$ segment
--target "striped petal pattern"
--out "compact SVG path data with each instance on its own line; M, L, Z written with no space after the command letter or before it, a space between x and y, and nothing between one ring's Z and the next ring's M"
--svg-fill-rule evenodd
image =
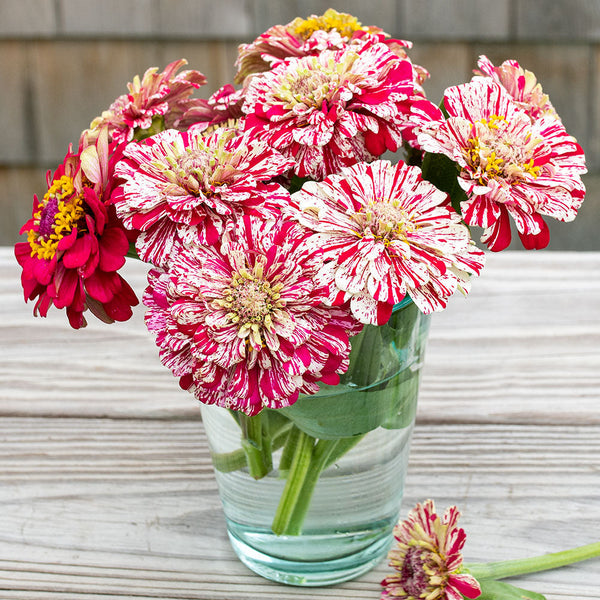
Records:
M266 182L288 171L293 163L269 147L266 142L251 138L248 134L239 136L236 128L222 128L204 137L200 130L182 132L170 129L150 138L143 144L129 144L124 151L125 158L116 165L116 174L124 180L115 201L117 213L127 228L140 230L136 248L141 259L159 266L166 266L173 251L182 243L195 243L212 244L244 214L254 214L269 218L273 207L287 201L289 194L280 184Z
M383 590L381 598L387 600L398 598L405 600L420 600L427 598L438 600L463 600L463 596L469 598L476 598L482 593L479 584L473 576L462 572L462 549L466 541L466 533L457 525L460 514L456 506L449 507L442 517L436 515L434 501L426 500L423 504L419 504L411 511L406 519L395 527L394 534L397 544L388 554L389 563L397 572L382 581Z
M187 62L184 58L168 64L161 73L155 66L147 70L141 80L137 75L128 85L129 93L119 96L106 111L92 122L88 131L83 133L92 135L104 127L108 128L112 140L119 142L130 142L138 132L151 129L155 119L162 120L165 128L176 127L182 115L199 101L190 97L195 90L206 83L205 75L195 70L187 70L177 73Z
M458 289L467 293L469 275L478 275L484 263L483 253L476 248L460 218L448 205L447 196L421 177L419 168L400 164L394 166L388 161L376 161L370 164L360 163L320 182L307 182L300 191L292 195L293 205L287 210L291 216L315 232L309 243L323 251L326 262L319 274L320 280L330 284L330 301L335 304L349 301L354 315L361 323L381 324L389 318L392 307L408 294L424 313L444 309L449 297Z
M180 383L202 402L242 411L250 415L257 414L265 407L278 408L292 404L300 393L316 393L318 381L336 382L340 373L347 369L350 346L349 336L358 333L361 327L352 317L347 309L324 305L329 289L317 283L315 276L321 263L318 253L311 252L306 243L309 232L297 224L244 216L224 239L210 246L196 246L184 249L173 259L168 270L158 269L151 271L144 301L148 309L146 321L149 330L155 334L162 362L180 379Z
M522 68L516 60L506 60L497 68L485 55L481 55L477 63L480 71L475 71L476 74L489 77L504 88L518 105L530 115L531 119L535 120L545 115L549 115L555 118L559 118L547 95L543 92L541 84L537 82L536 76L531 72Z
M297 18L285 25L277 25L270 28L249 44L240 44L238 52L238 58L236 62L237 72L234 79L236 83L242 83L250 75L270 70L273 65L286 58L298 58L310 55L316 55L324 50L339 49L367 38L372 38L379 42L384 43L399 56L406 57L405 48L410 48L410 42L390 38L384 31L375 26L364 26L352 15L338 12L330 7L323 15L312 15L306 19ZM421 83L428 73L420 67L415 68L415 78Z
M542 217L546 216L562 221L573 221L584 199L585 188L580 176L587 171L583 150L572 136L568 135L560 120L549 111L535 119L514 100L506 89L490 78L475 77L470 83L450 88L445 92L444 103L449 117L443 121L424 126L418 136L419 143L425 151L444 154L456 162L460 168L458 182L467 195L467 200L462 202L461 209L466 223L484 228L482 239L492 251L499 251L507 247L511 240L510 216L514 222L520 238L526 248L544 248L549 242L548 227Z
M295 175L319 180L357 162L373 160L387 150L396 151L406 139L411 138L417 112L410 109L413 103L432 105L417 90L413 65L408 58L402 58L390 51L386 45L371 38L339 50L324 50L317 56L308 56L283 60L267 73L251 78L248 84L243 107L246 129L252 131L295 162ZM424 108L419 115L428 111Z

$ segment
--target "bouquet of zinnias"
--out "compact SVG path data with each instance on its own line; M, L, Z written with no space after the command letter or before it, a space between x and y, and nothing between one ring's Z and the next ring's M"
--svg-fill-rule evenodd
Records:
M296 459L280 469L291 484L272 527L278 533L298 534L315 479L370 430L381 425L393 428L402 406L385 396L385 383L367 413L351 403L338 410L309 400L320 390L334 388L342 382L381 379L381 365L372 350L385 334L400 348L408 340L397 316L399 305L426 314L443 309L454 292L468 293L470 278L481 273L485 256L472 239L468 225L483 228L482 242L495 252L511 243L511 219L525 248L543 248L549 242L545 216L567 222L575 217L585 195L580 175L586 172L583 150L567 132L534 75L510 60L497 67L482 55L472 81L447 89L440 108L425 97L422 85L428 74L408 58L409 42L391 39L377 27L363 27L353 17L332 11L273 28L239 49L236 79L205 100L191 97L206 80L197 70L181 70L184 59L145 73L82 133L78 146L48 179L48 192L34 200L32 217L22 228L28 240L15 245L26 299L35 301L35 313L44 316L52 305L65 309L72 328L83 328L87 311L106 322L127 320L138 298L119 272L128 254L151 264L144 298L147 328L155 335L162 362L199 401L230 409L241 430L241 450L214 459L221 470L247 469L257 479L273 469L273 451L283 448L281 461L296 451ZM397 163L381 158L385 152L398 153Z

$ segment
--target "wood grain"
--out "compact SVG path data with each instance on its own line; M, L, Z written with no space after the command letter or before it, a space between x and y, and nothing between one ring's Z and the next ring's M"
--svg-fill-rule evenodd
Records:
M359 580L334 587L310 591L279 586L254 577L234 556L227 539L202 425L196 422L61 418L0 418L0 598L111 598L196 598L200 599L259 598L379 598L379 581L388 571L384 563ZM421 425L415 431L404 506L406 510L415 502L433 496L440 508L457 502L463 511L463 525L469 533L466 560L498 560L554 551L597 539L600 510L599 485L600 427L594 426ZM574 567L520 579L520 583L549 594L549 600L598 598L595 575L599 565L591 561Z
M424 422L467 422L526 423L539 419L547 423L600 423L600 253L508 253L497 255L489 254L483 276L474 281L469 298L454 297L447 310L433 316L419 405L419 419ZM36 415L110 417L199 418L197 406L188 394L180 390L171 373L160 364L157 350L143 323L143 306L138 306L132 320L107 326L90 317L88 327L77 332L69 328L64 312L52 309L46 319L32 317L32 303L25 304L20 290L19 269L8 247L0 250L0 340L0 415ZM127 267L125 276L140 296L145 288L146 265L133 260Z
M281 586L256 577L238 561L230 547L197 405L160 364L151 336L145 331L141 307L130 322L108 326L91 321L86 331L71 331L63 313L55 310L45 319L34 319L19 290L19 270L8 248L0 251L0 600L248 599L378 599L380 581L389 571L384 563L357 580L329 588L305 589ZM404 513L417 501L434 498L439 508L458 503L469 538L465 550L466 561L502 560L550 552L600 540L600 254L507 253L489 256L487 268L468 298L453 300L449 309L433 318L403 506ZM600 600L599 559L515 580L518 585L547 594L548 600ZM134 262L127 266L127 278L139 293L144 289L145 266Z

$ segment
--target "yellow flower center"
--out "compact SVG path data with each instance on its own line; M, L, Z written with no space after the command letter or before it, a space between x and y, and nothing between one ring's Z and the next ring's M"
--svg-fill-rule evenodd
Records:
M286 109L295 113L298 118L308 109L309 114L313 109L321 109L324 102L331 103L333 96L337 98L332 102L339 102L338 93L353 81L352 67L360 55L348 49L341 58L330 53L325 65L321 58L311 57L305 57L286 71L279 84L271 90L271 94L275 101L280 101L284 103Z
M355 31L364 29L359 21L354 17L345 13L339 13L333 9L329 9L321 16L313 16L306 19L296 18L291 25L292 32L304 39L308 39L314 32L322 30L327 32L336 29L343 38L350 38Z
M503 116L493 115L488 119L482 119L475 123L473 136L468 140L469 145L465 152L466 158L474 170L480 184L484 185L487 180L499 178L507 180L514 185L524 178L526 174L535 178L539 175L541 168L535 165L534 160L531 156L532 151L539 141L532 139L528 132L524 140L515 140L506 131L509 126L508 122Z
M359 231L357 233L361 238L371 234L376 240L382 241L387 246L393 241L407 241L407 236L417 230L417 225L411 220L410 216L407 212L400 204L398 199L381 201L371 201L359 212L354 214L354 220L357 222Z
M59 179L55 180L38 206L38 210L34 214L34 227L28 231L28 241L31 247L31 256L46 260L50 260L54 257L60 240L71 233L75 227L81 228L81 221L85 214L82 201L82 196L75 193L73 178L64 175Z
M236 130L229 127L221 127L223 133L214 146L207 146L203 141L209 134L203 134L203 139L199 140L197 146L189 146L182 151L176 143L171 144L164 159L153 161L153 167L161 172L167 181L163 188L165 194L181 195L181 189L191 196L211 196L216 188L233 181L239 172L238 166L243 159L246 148L227 150L225 146L236 134Z
M275 311L278 311L286 305L281 299L280 293L283 287L281 283L272 284L264 278L264 269L265 261L264 257L258 257L253 269L242 268L233 274L229 287L225 291L223 298L214 302L216 306L227 309L229 318L238 328L238 337L246 339L251 347L260 348L263 344L261 329L271 330L273 325L272 316Z

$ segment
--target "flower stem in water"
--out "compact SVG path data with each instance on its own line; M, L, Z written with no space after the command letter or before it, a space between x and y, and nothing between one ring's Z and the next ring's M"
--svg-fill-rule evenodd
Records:
M255 479L260 479L269 473L272 469L272 447L268 424L268 418L264 413L260 413L254 416L249 416L239 413L239 422L242 432L242 439L241 444L245 454L250 474Z
M315 440L312 436L300 431L298 437L295 450L286 481L272 525L273 532L277 535L283 535L288 534L288 529L290 525L295 507L302 490L311 462Z

